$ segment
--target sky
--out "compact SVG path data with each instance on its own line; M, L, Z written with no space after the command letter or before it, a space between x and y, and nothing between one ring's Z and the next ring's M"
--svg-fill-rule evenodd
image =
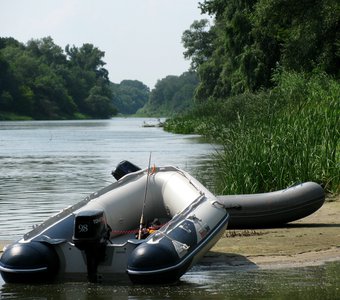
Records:
M0 37L12 37L20 42L25 43L31 39L40 39L48 36L52 37L53 41L64 49L67 44L80 47L85 43L90 43L106 53L104 59L106 63L105 67L109 72L109 77L112 82L119 83L125 79L137 80L141 81L152 89L158 80L170 75L179 75L188 70L190 61L184 59L183 54L184 50L181 40L182 33L189 28L193 21L208 17L201 14L198 4L201 0L0 0Z

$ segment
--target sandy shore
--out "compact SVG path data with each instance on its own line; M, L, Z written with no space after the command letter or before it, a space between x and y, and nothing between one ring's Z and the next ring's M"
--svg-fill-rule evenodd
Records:
M212 249L204 260L205 263L223 263L232 266L255 266L263 268L295 267L317 265L330 261L340 261L340 195L336 199L329 198L323 206L315 213L303 219L286 225L280 228L248 230L231 230L226 233Z
M227 230L226 233L204 258L202 264L223 264L232 267L251 267L268 268L295 267L317 265L330 261L340 261L340 195L335 199L329 198L323 206L315 213L301 220L291 223L280 228L248 230ZM0 241L0 248L2 253L3 246L10 243L10 241Z

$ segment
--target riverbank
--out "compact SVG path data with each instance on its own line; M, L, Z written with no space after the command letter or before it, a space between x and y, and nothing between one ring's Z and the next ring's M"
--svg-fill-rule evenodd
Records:
M283 267L298 267L319 265L331 261L340 261L340 195L335 199L328 199L324 205L315 213L305 218L278 228L274 228L250 230L227 230L226 233L204 258L202 264L220 265L222 264L231 267L250 267L267 268L271 269ZM11 241L0 241L0 245L1 253L4 246Z
M256 266L262 268L295 267L318 265L330 261L340 260L340 195L335 198L327 199L326 203L315 213L305 218L286 225L279 228L274 228L250 230L231 230L227 232L211 250L203 262L209 264L217 264L222 263L231 266Z

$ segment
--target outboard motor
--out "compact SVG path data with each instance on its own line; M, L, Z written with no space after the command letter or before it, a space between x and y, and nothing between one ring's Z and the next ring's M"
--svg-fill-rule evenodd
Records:
M117 180L130 173L132 173L140 170L142 169L130 162L125 160L125 161L120 162L117 166L115 170L111 173L113 177Z
M109 240L110 236L111 229L106 220L105 215L103 210L88 210L79 212L75 217L73 240L74 243L77 248L85 252L87 262L87 266L88 278L90 282L97 282L97 268L99 263L105 259L105 254L106 246Z

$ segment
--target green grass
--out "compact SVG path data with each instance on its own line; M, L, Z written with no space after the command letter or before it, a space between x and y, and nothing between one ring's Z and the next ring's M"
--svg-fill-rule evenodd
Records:
M214 141L222 144L224 149L216 155L215 164L216 192L220 194L238 194L263 192L281 189L296 183L308 181L314 181L324 186L325 190L334 193L339 193L340 183L340 157L339 153L340 83L324 74L314 74L310 75L284 71L276 76L276 85L274 89L256 94L243 94L220 103L215 103L215 108L206 109L214 104L204 104L206 113L194 113L190 116L179 118L168 122L168 129L177 132L185 133L192 132L210 136Z
M0 110L0 121L25 121L32 120L32 118L28 116L19 115L14 113L6 112L1 112Z
M340 180L339 147L340 86L338 82L328 79L322 75L306 78L302 74L284 74L282 80L269 98L272 108L266 122L257 122L249 124L245 119L241 119L231 127L228 139L224 141L224 150L219 154L218 161L219 166L217 187L222 193L231 194L262 192L278 189L300 182L309 181L314 181L322 184L327 191L338 193ZM282 109L281 103L275 112L275 100L281 101L284 97L286 104Z

